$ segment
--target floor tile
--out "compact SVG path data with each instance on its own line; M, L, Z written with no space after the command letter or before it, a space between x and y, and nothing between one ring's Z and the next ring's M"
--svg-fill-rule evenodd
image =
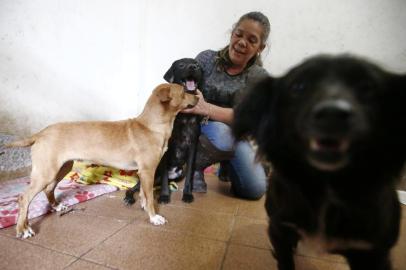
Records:
M241 200L235 197L228 191L230 188L230 183L226 183L218 180L219 179L215 177L210 175L205 175L206 181L208 185L208 193L193 193L195 200L191 203L185 203L181 200L182 196L183 188L183 182L178 183L179 187L178 191L172 193L171 200L171 204L179 206L207 211L212 211L218 213L235 214L238 209L238 204Z
M176 231L182 234L190 234L206 238L223 241L227 241L230 237L234 221L234 216L230 214L217 213L210 211L204 211L197 209L173 206L174 205L162 205L159 212L169 221L161 228L167 230ZM145 223L143 220L138 220L134 224Z
M62 269L77 259L68 255L55 252L50 250L18 239L5 236L0 236L0 269L15 270L33 270L31 269L51 270Z
M305 270L349 270L349 269L348 265L344 262L339 263L334 261L324 260L319 258L315 258L300 256L295 256L295 263L296 269Z
M101 217L89 216L74 212L72 212L62 216L59 216L55 213L50 214L34 220L32 227L36 233L34 237L24 240L28 242L37 244L44 247L72 255L79 256L91 249L120 229L128 224L118 220ZM15 236L14 225L12 230L8 232L12 235Z
M268 216L265 209L265 196L264 196L259 200L256 201L240 200L237 215L242 216L259 219L268 220Z
M167 205L156 205L157 211L168 219L169 223L164 226L153 226L149 222L147 213L140 209L139 200L135 205L127 207L122 203L125 191L112 192L73 207L85 210L72 212L60 217L54 213L33 219L33 228L38 232L35 237L25 240L15 238L15 226L0 230L0 269L65 269L69 270L82 269L107 270L116 269L206 269L226 270L235 269L261 269L276 270L276 262L271 253L271 247L267 233L268 219L264 206L265 197L257 201L248 201L235 198L230 192L230 183L221 182L215 176L207 175L208 194L195 194L195 201L190 204L181 202L183 182L179 183L180 190L173 193L172 202ZM344 258L339 256L314 254L300 244L295 259L298 270L349 270ZM406 260L406 206L402 206L403 215L400 238L392 253L394 270L405 270Z
M222 242L163 230L161 227L154 227L138 226L135 224L131 224L84 256L85 259L105 265L122 269L141 269L145 270L150 269L219 269L225 253L226 244Z
M272 255L270 250L266 249L262 249L244 246L238 245L230 244L228 248L222 270L234 270L238 269L251 270L277 270L276 262Z
M83 260L77 260L77 261L73 263L73 264L66 268L64 269L67 270L110 270L115 268L112 268L98 264L91 262Z
M232 234L230 241L231 243L247 245L248 246L257 247L265 249L270 249L271 247L267 231L268 226L268 222L266 220L249 218L247 217L237 216L235 220L234 226Z
M123 199L125 195L125 191L116 191L85 202L77 205L78 208L83 208L87 209L82 214L97 216L102 216L108 218L112 218L123 221L129 223L133 222L136 218L143 218L147 219L148 215L145 211L141 209L139 202L137 201L134 205L128 206L123 203Z

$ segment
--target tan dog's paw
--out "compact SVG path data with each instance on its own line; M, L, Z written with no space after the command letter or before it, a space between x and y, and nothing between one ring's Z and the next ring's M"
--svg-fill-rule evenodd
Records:
M17 232L17 233L16 237L19 238L26 239L34 236L35 234L35 233L31 228L30 226L26 226L28 227L21 232Z
M150 222L154 225L163 225L168 222L167 221L164 217L159 215L156 215L150 218Z
M63 211L69 210L68 209L69 207L68 206L61 203L57 204L56 204L52 206L52 208L53 210L58 212Z

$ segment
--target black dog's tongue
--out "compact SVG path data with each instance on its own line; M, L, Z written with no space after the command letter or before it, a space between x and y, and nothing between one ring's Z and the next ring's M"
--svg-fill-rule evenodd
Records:
M194 80L186 80L186 81L185 85L187 90L190 91L195 91L196 89L196 84Z

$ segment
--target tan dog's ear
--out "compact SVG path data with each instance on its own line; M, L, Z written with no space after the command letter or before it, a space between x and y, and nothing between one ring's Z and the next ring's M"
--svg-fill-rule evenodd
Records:
M166 102L171 100L170 92L171 88L171 85L169 84L165 84L161 86L160 86L159 90L158 88L157 94L156 94L161 102Z

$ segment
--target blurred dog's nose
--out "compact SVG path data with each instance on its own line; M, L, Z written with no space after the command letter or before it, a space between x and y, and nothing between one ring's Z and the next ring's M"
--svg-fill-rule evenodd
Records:
M190 64L189 69L189 70L193 71L198 69L198 65L196 64Z
M319 103L315 105L313 109L311 114L311 118L313 122L317 127L321 128L326 131L340 131L347 130L350 124L350 120L353 115L353 108L350 102L340 99L336 99L334 100L326 100Z

